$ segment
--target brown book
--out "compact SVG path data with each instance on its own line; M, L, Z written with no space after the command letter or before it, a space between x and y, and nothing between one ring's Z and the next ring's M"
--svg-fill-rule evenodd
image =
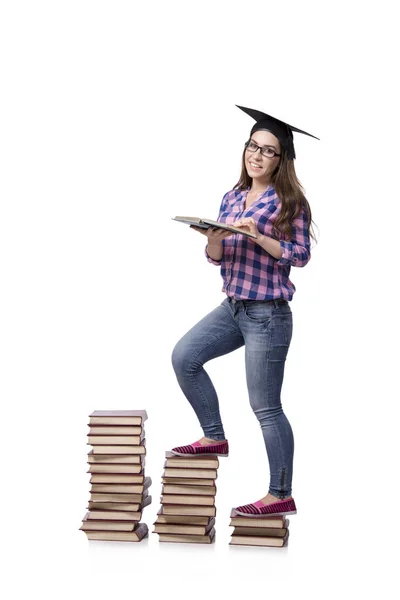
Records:
M214 527L205 535L173 534L159 533L159 541L162 542L193 543L210 543L214 540L215 534L215 529Z
M140 436L145 429L141 426L120 426L104 425L106 426L98 425L93 425L92 427L89 423L89 435L131 435Z
M229 545L238 545L261 546L266 546L283 547L285 544L289 536L289 529L287 529L284 537L268 537L252 536L236 535L232 535Z
M206 229L211 228L209 227L225 230L231 231L233 233L240 234L249 237L256 238L256 235L248 231L221 222L208 219L189 216L177 216L171 219L185 224L194 225L199 228Z
M241 526L235 526L232 535L256 536L259 537L284 537L288 528L289 523L288 520L285 520L285 525L283 528L269 527L263 527Z
M143 510L147 506L151 504L152 500L152 496L148 495L139 502L134 503L112 502L97 502L89 501L88 506L88 510L104 510L131 512L138 512Z
M209 496L216 496L217 487L215 485L211 486L201 486L193 485L195 486L187 485L180 485L162 484L162 494L179 494L186 495Z
M114 411L95 411L89 415L90 418L89 425L129 425L142 426L147 419L147 414L146 410L116 410Z
M81 525L80 530L86 531L91 530L100 530L123 531L133 531L137 525L138 521L112 521L100 520L88 519L88 512L84 518Z
M215 497L213 496L175 495L168 494L161 496L160 502L163 504L170 504L191 505L214 506Z
M216 506L187 505L183 505L163 504L163 514L170 515L182 515L205 516L216 516Z
M120 446L139 445L144 438L144 432L143 434L138 436L120 435L115 436L109 435L88 435L88 444L94 446L98 446L111 445Z
M141 493L151 485L152 481L150 477L145 477L143 484L118 484L114 483L106 484L92 484L90 491L93 493L110 493L117 494L115 493L128 494Z
M97 445L93 446L93 454L112 454L127 455L131 454L146 455L145 441L144 439L142 445Z
M218 469L219 465L218 457L208 457L200 455L197 456L181 457L175 455L170 451L166 451L165 455L166 459L164 462L164 466L170 467L181 468L199 468Z
M134 531L130 532L126 532L106 531L84 531L89 540L115 541L136 542L141 541L148 533L148 526L144 523L139 523Z
M155 521L153 533L178 534L205 535L211 530L215 523L215 518L212 518L207 525L201 525L179 524L166 524Z
M91 464L141 464L145 459L144 455L138 455L104 454L94 454L92 449L88 454L88 463Z
M188 468L170 468L166 467L163 474L166 477L192 478L206 479L207 478L216 480L217 476L217 470Z
M208 525L210 521L213 517L205 516L183 515L164 514L162 505L157 513L157 523L174 524L180 524L203 525Z
M231 520L229 526L239 526L262 527L266 527L283 528L286 519L285 515L280 515L260 517L247 517L238 515L233 508L230 514Z
M141 511L133 512L135 511L112 511L108 510L106 511L96 510L92 510L87 513L86 519L98 521L101 520L111 521L113 520L122 521L140 521L142 513Z
M207 486L211 486L215 485L214 479L202 479L190 478L168 477L162 477L162 483L167 484L179 485L182 484L186 485Z
M143 498L143 494L139 493L133 494L115 493L90 493L90 501L95 502L105 502L128 503L134 503L141 502Z
M115 483L120 484L143 484L145 481L145 477L144 473L135 475L129 474L92 474L90 479L90 483L100 484L98 483L113 484Z
M145 463L140 464L90 464L89 470L86 472L93 474L144 474L144 467Z

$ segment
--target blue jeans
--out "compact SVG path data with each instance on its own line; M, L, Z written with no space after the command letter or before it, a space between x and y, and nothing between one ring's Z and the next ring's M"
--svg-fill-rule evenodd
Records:
M205 316L184 335L175 346L172 353L172 363L179 384L184 394L196 413L205 437L217 440L226 439L220 415L218 398L214 387L203 365L210 360L233 351L245 345L245 358L246 378L250 404L260 424L269 461L270 475L269 493L280 498L291 497L291 492L294 443L292 428L282 409L280 394L283 380L285 362L292 337L292 312L287 301L277 301L269 302L249 300L236 300L226 297L221 304Z

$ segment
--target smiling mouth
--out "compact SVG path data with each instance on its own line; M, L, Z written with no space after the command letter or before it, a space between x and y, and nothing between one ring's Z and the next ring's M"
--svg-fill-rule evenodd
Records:
M250 167L254 169L259 169L263 168L261 166L251 162L249 162Z

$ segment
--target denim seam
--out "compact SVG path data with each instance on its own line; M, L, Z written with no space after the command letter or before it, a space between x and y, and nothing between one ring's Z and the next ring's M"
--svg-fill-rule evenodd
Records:
M272 346L273 338L275 332L275 328L273 327L271 332L269 348L268 349L267 362L268 384L267 389L270 396L272 391L269 387L272 387L272 378L270 374L271 364L269 360ZM273 421L273 425L275 432L275 434L279 442L279 445L281 457L281 466L284 462L284 454L282 442L281 437L277 428L275 418ZM270 485L269 487L271 487L271 483Z

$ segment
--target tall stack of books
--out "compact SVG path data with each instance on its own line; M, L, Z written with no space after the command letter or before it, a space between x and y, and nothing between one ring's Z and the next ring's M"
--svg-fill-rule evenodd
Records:
M231 519L230 526L235 527L231 537L230 545L268 546L282 547L286 544L289 534L289 520L283 515L275 516L251 517L238 515L233 508L230 515Z
M122 541L141 541L148 533L147 523L140 523L144 507L151 504L151 497L148 492L152 482L150 477L145 477L145 466L146 444L144 428L144 422L147 418L146 410L117 410L115 411L95 411L90 415L88 443L93 448L88 454L88 460L91 486L89 503L80 528L85 532L89 540Z
M167 450L162 481L161 507L157 514L153 533L158 533L160 542L201 543L213 543L215 534L215 518L216 514L215 497L217 489L215 482L219 465L219 460L217 456L208 457L198 456L180 457Z

